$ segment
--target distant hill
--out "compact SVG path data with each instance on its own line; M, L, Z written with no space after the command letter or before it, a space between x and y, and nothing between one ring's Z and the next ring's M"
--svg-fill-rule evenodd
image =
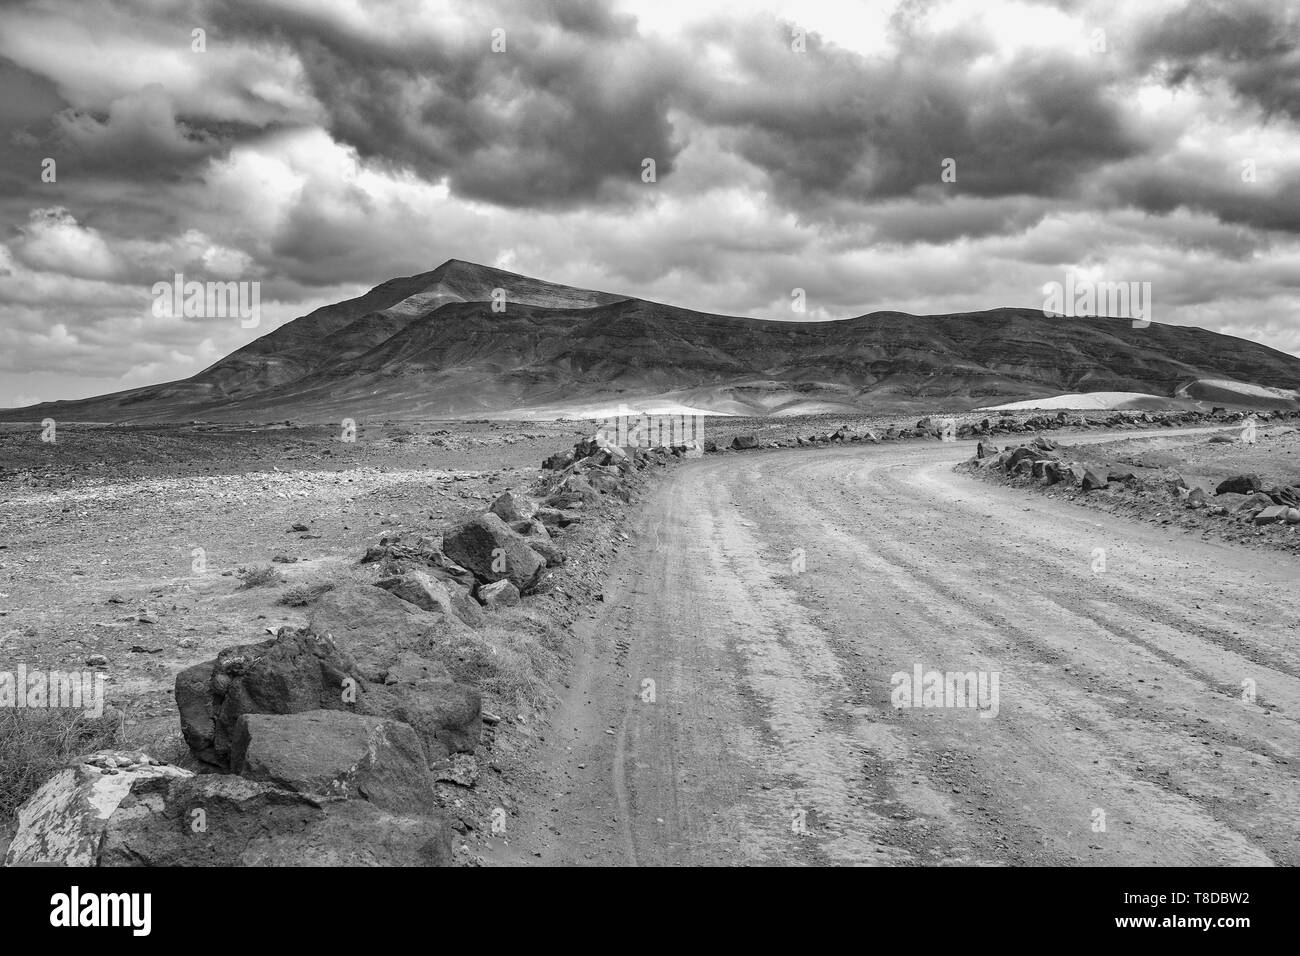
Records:
M558 285L467 262L450 260L429 273L386 281L363 296L316 310L252 342L189 379L86 399L0 411L0 421L27 421L48 416L63 421L228 421L579 417L626 405L648 409L683 406L723 414L776 415L931 408L958 410L1070 393L1131 392L1167 397L1171 404L1295 405L1292 389L1300 383L1300 359L1246 340L1191 327L1159 325L1135 329L1127 318L1048 318L1039 311L1017 308L924 317L885 311L837 321L789 322L722 316L612 294ZM493 291L505 290L506 310L492 311Z

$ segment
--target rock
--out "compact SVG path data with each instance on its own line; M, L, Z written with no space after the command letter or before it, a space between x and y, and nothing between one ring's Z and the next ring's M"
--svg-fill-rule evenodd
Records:
M1229 478L1219 483L1216 489L1216 495L1229 492L1249 495L1262 489L1259 477L1253 474L1247 474Z
M489 506L489 510L507 523L532 520L537 510L537 505L533 502L517 492L507 490L497 497Z
M1292 525L1300 523L1300 509L1292 507L1287 509L1285 520L1288 525Z
M1234 443L1237 439L1231 435L1220 433L1211 436L1208 440L1209 443L1227 444Z
M1030 443L1030 445L1045 451L1054 451L1058 446L1057 442L1045 436L1036 436Z
M1137 476L1130 470L1123 469L1112 469L1108 471L1107 478L1109 482L1125 482L1135 480Z
M411 726L420 738L430 763L436 763L449 753L472 752L478 743L481 727L481 695L474 689L451 681L423 680L405 684L368 686L358 700L357 710L361 713L388 718Z
M601 495L583 475L574 473L566 476L551 490L544 501L545 505L556 508L568 508L577 505L588 505L598 503Z
M539 508L535 520L539 520L549 528L562 529L572 524L580 523L582 520L581 516L559 509L545 507Z
M1049 455L1044 455L1040 449L1022 445L1011 452L1006 464L1007 470L1014 470L1020 461L1027 460L1031 462L1037 460L1055 460L1055 456Z
M361 563L382 562L387 576L398 576L410 570L423 570L436 578L458 585L467 591L475 582L473 574L446 556L434 541L424 537L417 538L411 543L404 543L400 535L382 539L379 545L368 549Z
M1242 497L1235 510L1240 513L1246 512L1257 511L1274 506L1275 502L1267 495L1261 492Z
M313 634L328 635L355 663L361 676L367 681L384 682L389 668L396 662L403 651L415 651L442 643L463 626L455 615L433 614L377 586L366 584L346 584L322 596L313 608L307 625Z
M440 661L426 658L415 652L405 651L400 653L397 661L388 667L383 684L413 683L423 680L451 681L452 677L445 664Z
M230 748L237 722L246 713L284 714L324 709L342 709L364 683L358 665L327 636L285 627L276 638L258 644L233 646L222 650L214 661L183 670L176 678L175 692L185 740L198 760L222 770L229 769Z
M756 437L752 435L739 435L734 437L730 447L736 450L748 450L758 448L758 441Z
M107 657L101 654L94 654L86 658L85 665L89 667L100 667L107 666L109 662Z
M423 610L450 620L454 620L471 627L476 627L484 623L481 609L468 593L457 585L438 580L421 571L410 571L401 576L377 581L376 585L397 597Z
M513 531L495 514L489 513L474 518L460 525L445 536L443 547L448 556L474 573L480 582L487 583L508 578L522 594L527 594L537 586L546 568L546 561L532 549L524 538Z
M1289 508L1281 505L1273 505L1265 508L1255 515L1253 519L1254 524L1261 525L1285 522Z
M517 606L520 602L520 596L516 587L508 580L502 580L493 583L482 585L478 588L478 597L482 604L490 610L494 610L504 607Z
M179 672L174 683L174 698L179 711L183 738L193 754L202 763L214 766L220 765L220 761L213 746L215 727L212 703L211 679L217 662L213 660L194 665Z
M602 468L589 470L586 476L588 482L598 492L613 495L624 500L630 500L622 475L616 469Z
M542 462L541 467L544 470L561 471L571 465L575 460L572 452L556 453L549 457Z
M548 539L530 538L528 543L530 548L544 559L547 567L554 567L564 564L567 559L567 553Z
M105 828L109 819L138 780L157 778L189 777L191 772L172 766L159 764L141 752L105 750L78 758L49 778L18 810L17 828L3 861L4 866L50 864L69 866L93 866L97 862Z
M996 446L986 443L983 441L978 441L976 451L975 459L985 459L997 455L998 453Z
M1033 472L1034 462L1032 458L1024 457L1015 462L1010 469L1010 473L1014 475L1031 476Z
M231 750L231 770L248 779L270 783L288 790L325 799L363 799L380 808L396 812L428 812L438 809L427 759L421 740L409 725L384 718L334 710L322 710L283 715L247 714L239 719Z
M1085 468L1083 477L1080 482L1081 489L1086 492L1106 487L1107 483L1106 477L1091 468Z
M517 533L527 538L540 538L544 540L550 540L550 533L545 523L536 518L525 520L509 522L508 526Z
M364 801L334 801L322 803L319 799L234 775L210 774L171 779L160 778L136 783L108 821L99 860L100 866L306 866L329 867L362 866L451 866L452 831L441 814L395 815Z
M1195 510L1207 507L1207 495L1204 489L1198 487L1190 490L1186 499L1185 506L1189 509Z

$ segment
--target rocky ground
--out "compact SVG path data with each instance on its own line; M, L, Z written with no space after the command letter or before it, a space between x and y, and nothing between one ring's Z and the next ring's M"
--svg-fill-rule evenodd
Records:
M109 715L124 725L126 741L163 760L185 763L190 757L181 737L172 690L177 672L230 646L268 637L280 627L306 624L312 585L329 581L374 581L380 569L357 564L367 546L388 535L436 535L485 507L508 487L523 488L540 476L539 463L590 430L566 425L510 429L487 423L449 423L423 427L363 428L347 443L340 432L314 428L60 426L54 443L40 442L39 429L11 427L0 432L0 657L11 672L20 662L33 669L94 670L106 673ZM528 613L563 628L570 603L592 585L604 542L596 519L591 536L573 542L573 565L555 576ZM524 740L543 696L523 687L507 701L487 692L484 708L503 716L500 733L505 751L517 725ZM247 572L268 570L270 581L251 587Z
M0 427L0 666L106 672L109 713L123 727L123 743L184 770L204 770L203 743L183 740L174 693L178 674L253 641L295 641L332 600L336 628L347 626L338 595L367 594L377 616L396 613L389 598L429 614L439 610L426 591L403 578L422 571L475 595L474 617L462 606L447 610L434 644L418 648L434 668L401 657L404 648L388 647L390 660L360 660L358 673L384 689L408 679L388 676L415 662L419 678L471 688L482 720L471 746L448 747L431 760L440 810L454 830L457 861L512 862L509 838L490 833L497 814L513 818L548 782L531 757L554 731L546 714L568 685L573 627L581 615L600 605L606 570L628 544L625 523L658 466L676 461L667 454L620 465L589 445L575 468L567 449L591 431L590 423L459 423L363 426L349 442L341 430L292 426L125 426L59 425L55 442L43 442L34 427ZM759 448L980 437L991 442L1048 428L1063 432L1202 424L1205 417L1104 414L1081 417L957 416L950 429L941 415L917 422L870 418L708 419L704 436L708 448ZM572 524L550 518L545 535L561 553L516 607L498 606L481 573L470 580L446 575L447 532L482 514L509 489L549 500L553 511L582 515ZM327 728L338 749L367 736L370 724ZM187 791L199 784L168 778L168 785ZM545 558L548 545L534 536L530 547ZM424 743L431 752L446 742L432 734ZM294 732L324 734L315 724ZM514 533L533 534L525 519Z
M1056 442L1040 440L1023 443L987 442L965 468L982 477L1037 491L1047 496L1156 525L1176 527L1201 537L1272 550L1300 551L1300 431L1285 418L1262 418L1252 431L1236 416L1196 432L1110 441L1075 447L1067 436Z

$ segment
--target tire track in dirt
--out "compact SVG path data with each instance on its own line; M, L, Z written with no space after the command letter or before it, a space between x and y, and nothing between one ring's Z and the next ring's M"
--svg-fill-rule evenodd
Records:
M1278 558L1209 544L953 474L950 466L971 452L965 443L892 445L728 456L685 465L658 488L630 528L635 546L622 553L601 605L580 627L590 656L552 722L558 731L542 755L555 786L550 806L530 815L547 821L522 837L543 862L668 863L914 863L1295 864L1300 858L1293 822L1300 807L1295 768L1300 684L1288 659L1300 606L1279 588L1296 569ZM987 719L968 709L895 709L890 702L890 674L923 669L998 671L1002 677L999 714ZM1233 695L1245 675L1256 679L1264 708ZM1090 570L1093 547L1107 548L1108 573ZM806 571L791 566L800 547Z

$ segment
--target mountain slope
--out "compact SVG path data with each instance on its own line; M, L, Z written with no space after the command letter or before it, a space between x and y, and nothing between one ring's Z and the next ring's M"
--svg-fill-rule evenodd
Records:
M363 296L317 310L273 331L187 380L76 402L53 403L0 413L0 419L62 418L66 420L336 420L342 418L560 417L627 404L687 405L726 414L785 414L922 405L959 409L1071 392L1150 392L1182 403L1235 392L1247 399L1286 404L1300 378L1300 359L1260 345L1198 328L1158 325L1135 330L1128 319L1050 317L1025 308L931 316L879 312L839 321L789 322L713 315L636 299L562 286L452 259L431 272L386 282ZM505 290L506 311L494 311L491 304L496 289Z

